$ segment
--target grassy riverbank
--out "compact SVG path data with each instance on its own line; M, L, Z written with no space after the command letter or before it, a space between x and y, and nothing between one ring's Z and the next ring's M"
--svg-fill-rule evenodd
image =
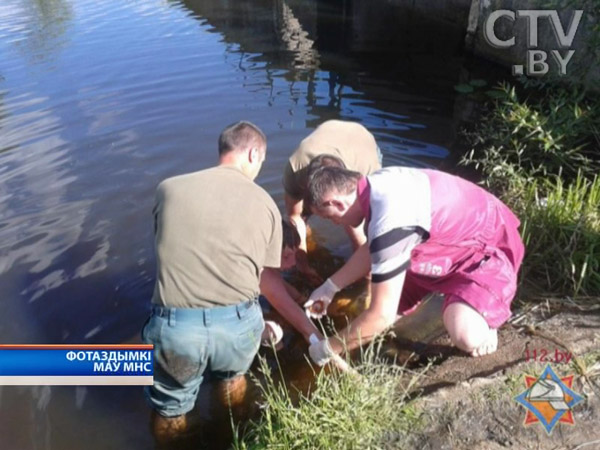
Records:
M600 295L600 156L600 98L576 86L546 86L540 83L519 94L513 86L505 85L497 90L503 94L494 102L477 127L466 134L473 150L462 160L463 164L473 166L481 172L483 184L510 206L522 221L521 233L527 248L521 274L522 286L521 297L537 297L545 295L582 297Z
M498 88L498 93L479 123L466 136L472 148L461 163L476 168L481 175L482 183L512 208L522 221L521 231L527 249L522 271L520 297L527 300L546 297L568 297L597 302L600 292L600 100L576 86L548 86L541 84L528 86L521 92L508 84ZM347 449L402 448L406 437L423 426L423 414L430 414L408 401L407 389L418 381L418 375L380 360L372 352L355 367L361 376L318 373L311 394L294 403L287 392L266 373L262 386L264 412L259 422L250 426L248 433L235 444L235 449ZM440 421L436 410L435 418L429 425ZM509 395L503 402L513 402ZM435 427L435 433L446 431Z

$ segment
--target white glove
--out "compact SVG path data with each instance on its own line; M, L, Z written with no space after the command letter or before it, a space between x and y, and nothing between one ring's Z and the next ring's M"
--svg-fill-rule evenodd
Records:
M336 355L330 345L328 339L325 339L315 342L311 339L312 344L309 347L309 354L313 362L319 366L322 366L328 363L331 359L335 357Z
M329 277L321 286L313 291L309 297L308 301L304 305L308 318L321 318L327 313L327 309L335 294L340 290Z
M261 338L261 345L267 347L273 347L277 348L283 337L283 330L280 325L273 321L265 320L265 326Z

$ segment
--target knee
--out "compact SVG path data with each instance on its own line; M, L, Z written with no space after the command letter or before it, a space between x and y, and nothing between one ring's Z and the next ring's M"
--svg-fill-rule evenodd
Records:
M448 306L444 312L443 318L445 327L449 334L452 342L455 346L464 351L470 353L481 346L486 340L489 334L489 328L484 318L475 310L465 303L453 303Z
M484 344L486 340L488 331L484 333L474 330L467 328L468 329L458 330L453 333L449 332L452 343L458 348L463 351L468 353L472 353L476 349L480 348Z

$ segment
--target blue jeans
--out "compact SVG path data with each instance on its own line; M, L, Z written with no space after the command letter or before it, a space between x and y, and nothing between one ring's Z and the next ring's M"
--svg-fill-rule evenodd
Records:
M142 331L142 342L154 345L154 384L145 388L145 394L152 407L163 416L172 417L184 414L193 409L204 374L207 371L218 378L227 379L244 374L249 368L259 348L261 335L264 328L263 316L257 299L236 305L223 307L189 309L179 308L171 308L153 305L152 314Z

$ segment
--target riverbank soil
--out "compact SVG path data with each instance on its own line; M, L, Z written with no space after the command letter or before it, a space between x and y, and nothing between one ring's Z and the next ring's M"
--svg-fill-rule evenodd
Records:
M539 304L500 329L498 352L478 358L465 357L451 347L447 337L440 338L428 346L422 357L432 358L433 364L427 371L415 395L414 410L422 413L410 436L386 435L384 448L433 449L495 449L508 448L531 449L600 449L600 339L600 299L587 301L585 307L566 302ZM561 378L573 375L572 390L584 399L572 408L573 424L558 422L549 434L540 422L524 425L527 409L514 399L528 389L525 376L539 377L548 365Z

